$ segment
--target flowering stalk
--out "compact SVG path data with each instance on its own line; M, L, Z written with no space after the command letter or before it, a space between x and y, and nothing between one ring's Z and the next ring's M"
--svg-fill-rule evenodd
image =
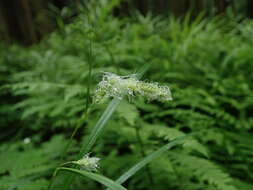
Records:
M86 154L85 154L82 159L76 161L72 161L72 163L79 165L81 168L82 169L90 172L94 171L98 171L97 170L99 167L98 161L101 159L97 157L90 157L89 154L90 153Z
M150 101L155 100L164 102L165 101L172 100L172 98L171 93L169 87L165 86L161 86L157 83L149 83L141 81L138 80L135 75L127 76L119 76L115 74L111 73L104 73L102 81L98 84L98 87L96 91L95 96L93 100L94 103L101 103L111 97L115 97L121 99L126 95L130 98L139 95L144 97Z
M58 170L57 169L64 166L71 164L74 164L79 165L81 170L85 170L89 172L96 172L99 167L98 161L99 163L100 158L96 157L89 157L90 153L87 154L85 154L80 160L74 161L69 161L62 164L55 170L53 176L56 176Z

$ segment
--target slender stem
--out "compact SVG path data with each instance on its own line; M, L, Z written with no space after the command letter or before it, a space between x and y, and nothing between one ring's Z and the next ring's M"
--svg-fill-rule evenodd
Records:
M88 115L88 111L86 110L82 116L80 120L76 126L73 132L72 133L70 138L66 146L60 156L59 162L61 163L64 157L71 146L71 145L73 141L73 139L76 134L78 130L82 125L85 120L87 115ZM61 164L57 167L56 168L50 180L50 182L48 186L47 190L50 190L53 183L53 180L55 176L54 174L57 168L61 166L63 164Z
M140 149L140 151L142 158L145 158L146 157L146 153L145 151L143 142L140 135L140 129L139 127L135 125L135 130L137 141L139 145ZM147 175L149 179L151 185L155 184L154 183L154 182L151 172L149 165L148 165L145 167Z
M89 34L89 44L88 59L89 70L88 77L87 93L86 109L86 113L88 110L88 109L90 102L90 93L91 83L92 79L91 81L92 75L93 60L92 51L92 36L93 35ZM88 21L90 24L89 18L88 16Z
M63 159L63 158L66 154L69 149L70 148L73 141L74 137L76 134L79 128L80 128L87 117L88 113L88 110L85 110L84 114L82 115L78 123L74 129L74 130L71 135L70 139L68 143L64 149L61 155L60 160L61 162Z
M93 63L92 46L92 31L90 31L89 36L89 46L88 55L87 57L89 69L88 76L88 82L86 94L86 104L85 111L77 125L74 130L66 147L64 150L60 160L63 160L63 156L65 155L67 151L70 147L74 137L78 130L82 125L88 114L90 103L90 93L92 74ZM51 181L48 187L48 190L50 190L50 189L52 185L53 181L51 178ZM88 15L88 22L92 27L90 20L90 19ZM70 181L71 180L71 176L68 180ZM58 166L56 169L57 170ZM67 183L69 184L68 181Z

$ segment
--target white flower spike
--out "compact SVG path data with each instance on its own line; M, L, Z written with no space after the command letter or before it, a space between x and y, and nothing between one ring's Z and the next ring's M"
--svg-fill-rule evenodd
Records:
M28 137L27 137L23 140L24 144L28 144L31 143L31 139Z
M164 101L172 100L171 92L170 91L169 87L165 86L161 86L157 83L149 83L141 81L138 80L134 75L128 76L119 76L115 74L111 73L104 73L102 80L98 85L98 87L96 91L94 99L94 103L99 103L103 102L109 98L111 97L115 97L121 99L126 95L130 98L136 95L139 95L144 97L151 101L151 100Z
M81 169L85 170L90 172L97 171L98 167L99 169L99 165L98 163L100 159L101 158L93 157L89 157L90 153L86 154L85 154L82 159L78 160L79 161L74 161L74 163L80 165L81 167Z

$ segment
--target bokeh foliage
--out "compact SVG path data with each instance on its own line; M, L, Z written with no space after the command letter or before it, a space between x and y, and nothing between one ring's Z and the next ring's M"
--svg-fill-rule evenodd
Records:
M62 27L62 23L70 23L79 13L81 7L93 1L91 0L21 0L19 1L0 1L0 39L10 44L13 43L19 43L25 45L30 45L38 42L58 27ZM191 12L193 17L201 13L205 13L206 16L224 15L230 15L231 17L240 16L244 16L249 18L253 18L252 7L253 9L253 4L251 0L242 0L238 1L234 0L121 0L117 7L113 11L114 16L122 16L131 15L131 13L138 10L140 12L144 15L150 13L157 15L174 15L178 17L182 17L189 12ZM107 2L104 0L99 0L98 3Z
M252 133L253 119L252 115L253 107L253 75L252 54L253 40L252 33L253 25L251 21L228 20L217 17L210 19L196 18L193 22L189 15L182 19L153 17L152 15L143 16L137 13L128 18L116 18L111 15L112 9L118 1L100 1L106 4L90 4L92 11L85 11L73 22L40 43L29 48L23 48L15 46L7 47L1 44L0 61L1 104L0 108L1 120L1 138L3 142L0 147L0 189L41 190L46 189L53 170L59 163L60 155L85 109L86 101L86 90L88 75L88 63L91 59L93 63L92 76L92 93L101 77L101 72L108 71L123 75L133 74L142 64L148 64L150 68L143 78L170 86L174 100L166 103L146 102L141 98L122 102L117 112L109 123L105 132L93 150L94 155L102 158L100 172L115 179L143 156L140 152L142 148L137 142L136 131L139 132L146 155L179 136L193 132L205 130L203 134L170 151L149 166L152 182L144 169L138 173L124 185L129 189L150 189L150 185L158 190L169 189L198 190L251 190L253 186ZM80 149L80 145L96 122L105 107L103 103L102 105L91 105L89 115L75 138L75 142L64 159L72 160ZM93 182L76 179L71 189L97 189L103 188ZM59 177L56 189L61 189L62 182ZM89 50L92 46L92 58Z

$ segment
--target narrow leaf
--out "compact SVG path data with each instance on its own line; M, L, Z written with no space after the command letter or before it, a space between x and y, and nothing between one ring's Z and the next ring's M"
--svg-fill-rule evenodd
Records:
M81 148L77 159L79 159L84 155L89 152L95 143L97 139L101 134L101 133L105 126L107 122L110 118L120 103L122 99L114 98L107 107L100 118L96 124L93 128L87 140L82 146ZM146 72L150 65L145 64L145 65L141 67L137 73L137 78L141 78L145 72ZM63 190L68 189L73 180L73 176L69 175L67 179L66 178L65 186ZM51 184L48 188L48 190L52 189L51 188Z
M84 171L85 170L80 170L72 168L61 167L57 169L57 171L62 170L67 171L72 173L77 174L83 177L86 177L90 179L100 183L104 185L112 190L127 190L127 189L119 184L108 178L104 176L90 172Z
M82 146L79 154L79 158L90 151L92 147L95 143L97 139L100 135L107 122L110 118L120 103L122 99L114 98L107 107L100 118L96 124L93 128L91 133L87 140ZM142 77L149 67L150 66L146 64L140 68L138 74L137 72L137 77L140 78Z
M83 145L80 151L79 156L80 157L89 152L92 147L96 141L102 131L102 130L107 122L118 106L121 100L122 99L114 98L110 103L94 127L88 139Z
M117 183L121 184L123 183L137 172L149 163L160 156L162 154L168 150L174 147L179 144L183 143L183 141L191 136L193 136L195 133L194 134L186 135L180 137L165 145L156 151L152 153L147 156L142 160L132 167L122 175L116 180ZM108 188L107 190L109 190Z

